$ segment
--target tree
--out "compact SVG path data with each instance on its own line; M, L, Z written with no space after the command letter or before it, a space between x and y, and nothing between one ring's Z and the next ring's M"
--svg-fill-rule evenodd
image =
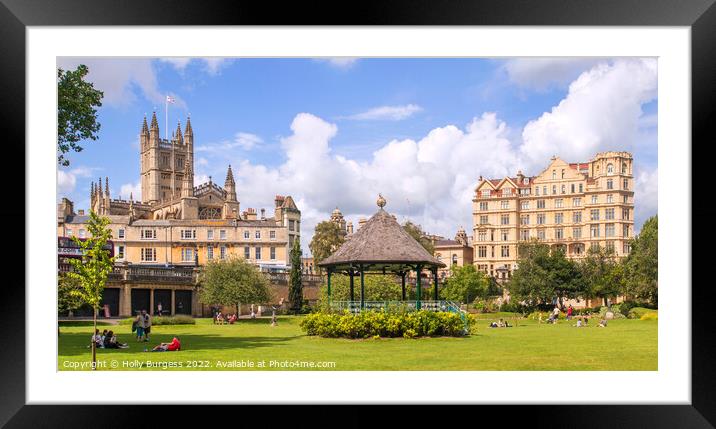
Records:
M100 125L97 121L97 108L102 106L101 100L104 92L94 89L93 84L84 80L89 71L86 65L79 65L75 71L65 71L59 68L57 70L58 102L58 163L63 166L69 166L69 161L64 155L71 151L79 152L84 149L78 143L85 139L97 140Z
M596 296L602 298L604 305L608 305L608 299L617 296L622 292L623 277L623 270L621 265L617 260L616 256L613 250L597 246L588 248L587 255L581 262L579 266L581 271L585 286L585 296Z
M477 297L486 295L488 288L489 282L486 276L473 265L469 264L461 267L453 267L451 276L447 278L440 292L441 298L447 300L463 303L472 303Z
M268 287L270 282L257 266L235 256L222 260L213 260L206 264L201 280L202 286L200 294L200 301L205 304L235 305L238 311L241 303L268 303L272 298Z
M290 253L291 266L289 284L289 299L291 307L291 311L295 314L299 314L303 303L302 276L302 270L301 257L302 253L300 245L300 240L296 239Z
M653 216L645 221L640 232L630 243L631 250L624 262L625 290L627 294L639 299L645 300L653 304L658 304L658 216Z
M311 241L309 245L309 248L313 257L315 266L322 261L334 253L345 241L343 232L337 224L330 221L324 221L317 224Z
M546 268L548 275L548 280L555 296L558 298L559 306L563 308L563 298L574 299L584 295L586 291L586 287L581 274L578 264L572 260L567 259L564 251L558 248L551 251L549 256L546 260L547 264Z
M83 302L80 297L78 292L81 290L81 285L77 279L64 274L59 277L58 286L58 312L61 313L68 312L68 316L72 318L72 312L82 306Z
M549 280L549 274L548 270L550 254L550 250L548 245L541 243L535 239L532 242L522 243L518 246L518 267L514 272L512 277L507 285L507 287L511 296L531 306L550 302L554 296L554 291Z
M365 295L365 301L396 301L402 299L402 289L397 276L388 274L384 275L364 275ZM346 301L350 300L350 281L349 276L340 274L333 274L331 277L331 299L334 301ZM324 283L321 287L320 295L321 307L325 307L328 302L327 289L327 284ZM360 275L354 275L354 296L356 300L360 300Z
M71 271L65 275L74 281L81 287L69 291L70 295L76 297L93 308L93 335L97 328L97 317L99 305L102 299L103 293L107 278L113 267L114 258L109 256L109 251L105 248L112 236L111 230L107 227L111 221L107 218L98 216L94 211L90 211L90 217L87 223L87 230L89 238L82 240L76 237L72 237L73 241L78 245L82 253L82 258L70 259ZM93 340L91 345L92 355L92 370L96 369L96 345Z
M426 235L421 226L413 223L410 221L406 221L403 226L404 230L419 243L432 255L434 252L434 246L432 242Z

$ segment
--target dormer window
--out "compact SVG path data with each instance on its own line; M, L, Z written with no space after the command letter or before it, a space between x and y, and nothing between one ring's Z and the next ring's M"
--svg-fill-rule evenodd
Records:
M552 173L552 180L556 180L556 170L553 170Z

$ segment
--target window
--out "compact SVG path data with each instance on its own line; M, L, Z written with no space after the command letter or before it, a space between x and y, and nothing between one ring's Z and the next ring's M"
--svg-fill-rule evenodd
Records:
M575 207L581 207L581 198L573 198L573 202L572 206Z
M538 200L537 203L537 208L540 209L544 209L546 205L545 202L545 200Z
M628 190L629 188L629 181L628 179L624 179L623 182L623 188L624 190Z
M256 230L255 233L255 237L256 239L260 239L261 237L261 232L260 230Z
M521 209L523 210L525 210L529 209L529 201L522 201L521 204Z
M606 182L606 188L609 190L613 189L613 179L608 179Z
M564 237L564 235L563 228L556 228L555 231L555 238L558 239L563 239Z
M84 229L79 229L79 238L84 238L86 237L86 233Z
M156 249L154 248L141 248L140 253L140 257L142 262L152 262L156 261Z
M572 194L575 193L575 184L571 184L571 192Z
M599 209L593 209L591 210L590 211L590 220L594 221L595 220L599 220Z
M572 218L573 216L572 222L575 223L581 223L582 221L582 212L580 211L576 211L574 212Z
M579 193L583 193L583 185L581 182L579 185Z
M625 162L623 163L622 164L622 174L627 174L627 163Z
M121 228L118 231L118 239L124 239L125 237L125 229Z
M207 259L209 260L213 260L213 252L214 248L212 245L208 245L210 246L207 246Z
M493 257L494 259L495 255L495 246L491 246L491 257Z
M629 220L629 217L630 213L629 209L623 209L623 214L622 218L625 220Z
M609 209L605 209L605 220L614 220L614 208L607 208Z
M561 185L561 194L565 194L566 192L566 185L562 184L564 185Z
M210 230L212 229L208 230L207 231L207 240L213 240L214 238L214 230Z
M501 256L504 257L509 257L509 246L501 246Z
M520 240L525 241L529 240L530 234L529 235L529 230L521 230L520 233Z
M537 185L537 187L535 187L535 195L538 196L540 195L540 189Z
M502 189L502 195L503 197L507 196L511 196L512 194L512 188L504 188L506 189Z
M259 246L255 247L255 258L256 260L260 260L261 258L261 247L257 247Z
M561 178L564 179L565 175L565 171L563 168L561 171Z
M614 237L615 235L615 229L614 224L605 224L605 237Z
M478 246L478 257L481 258L486 258L487 256L487 246Z
M628 204L628 197L629 196L625 195L623 197L623 202L624 204Z
M295 221L293 220L289 220L289 231L295 231Z
M224 260L225 258L226 260L226 254L227 250L226 246L221 246L220 249L220 259Z
M630 244L628 243L624 243L623 246L623 253L625 254L629 254L630 250Z
M590 233L592 238L596 238L600 236L600 230L599 225L591 225L590 228Z
M597 251L601 248L600 247L599 243L593 242L592 244L591 242L590 249L593 251Z
M508 225L509 223L509 215L501 215L501 224L504 225Z
M157 235L156 234L156 230L154 229L144 229L143 231L142 229L141 238L144 239L156 239Z
M546 195L544 196L548 195L547 188L547 186L543 186L543 195Z
M486 241L487 236L486 232L479 232L478 235L478 241Z
M458 261L458 256L455 254L453 254L452 259L452 263L453 265L457 265Z
M509 201L505 200L503 201L501 201L501 209L509 209Z
M504 241L508 241L509 233L509 231L507 230L501 230L501 240Z
M180 231L181 239L196 239L196 230L194 229L190 229L192 230L182 230Z
M552 180L556 180L556 172L554 169L552 172Z
M276 258L276 248L274 247L270 247L270 258L271 260L275 260Z
M245 246L244 249L244 259L248 260L249 258L250 260L250 248L249 246Z
M596 195L592 195L591 199L591 203L593 204L597 204L598 202L598 196Z
M552 195L556 195L557 193L557 185L552 185Z
M491 190L487 189L489 190L483 190L481 191L481 195L483 198L487 198L490 197L491 193Z
M220 234L219 235L221 240L226 240L227 236L226 234L226 230L220 230Z
M484 215L480 216L480 224L488 224L488 217L487 215Z
M529 215L522 215L520 218L520 224L523 225L529 225Z
M609 241L607 242L606 243L606 248L607 252L612 253L616 250L615 249L614 242L613 241Z
M540 240L545 240L546 234L544 229L538 229L537 232L537 238Z
M490 241L494 241L495 240L494 235L494 229L493 229L491 230L490 231Z
M629 237L629 226L627 225L623 225L623 237Z
M488 202L481 202L480 201L479 206L480 211L484 211L488 210Z
M276 232L275 230L271 230L270 232L269 230L269 237L271 240L275 240L276 238Z
M563 222L563 213L559 212L561 213L555 213L555 224L562 224Z
M607 173L608 175L612 175L614 172L614 168L613 164L609 163L607 166Z
M540 225L545 224L546 216L545 214L538 214L537 217L537 224Z
M572 237L575 239L581 239L582 235L582 228L577 227L572 229Z
M191 262L194 260L193 255L193 249L189 248L183 248L181 253L181 257L183 262Z
M124 259L125 247L124 245L118 245L117 248L117 259L121 260Z
M72 229L68 229L66 230L66 234L68 237L72 237L73 235L73 231Z
M613 203L613 196L612 194L608 194L606 198L606 202L609 203Z
M250 231L246 230L244 232L244 239L249 240L250 238Z
M563 206L563 199L556 199L555 202L555 208L562 208Z

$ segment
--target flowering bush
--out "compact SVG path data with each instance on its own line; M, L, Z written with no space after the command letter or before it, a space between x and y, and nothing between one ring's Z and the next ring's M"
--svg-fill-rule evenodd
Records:
M348 338L397 337L412 338L426 336L465 336L465 325L459 314L447 312L435 312L422 310L417 312L390 313L379 311L367 311L354 315L347 312L339 313L325 313L321 312L308 314L300 323L301 328L309 335L333 338L339 337ZM469 328L473 326L475 322L473 316L467 315Z

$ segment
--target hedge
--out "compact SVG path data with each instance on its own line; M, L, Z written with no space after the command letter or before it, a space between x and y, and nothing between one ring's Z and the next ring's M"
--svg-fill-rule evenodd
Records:
M151 322L152 326L169 325L192 325L196 323L194 318L190 316L186 315L177 315L175 316L159 316L151 318ZM135 318L133 317L120 320L119 323L121 325L130 325L134 322Z
M465 336L465 324L459 314L448 312L436 312L421 310L420 311L400 313L389 313L381 311L368 311L354 315L347 312L339 313L327 313L321 312L309 314L301 321L300 326L308 335L332 338L350 338L401 337L408 338L442 336ZM474 326L475 320L472 316L466 314L468 322L468 332Z

